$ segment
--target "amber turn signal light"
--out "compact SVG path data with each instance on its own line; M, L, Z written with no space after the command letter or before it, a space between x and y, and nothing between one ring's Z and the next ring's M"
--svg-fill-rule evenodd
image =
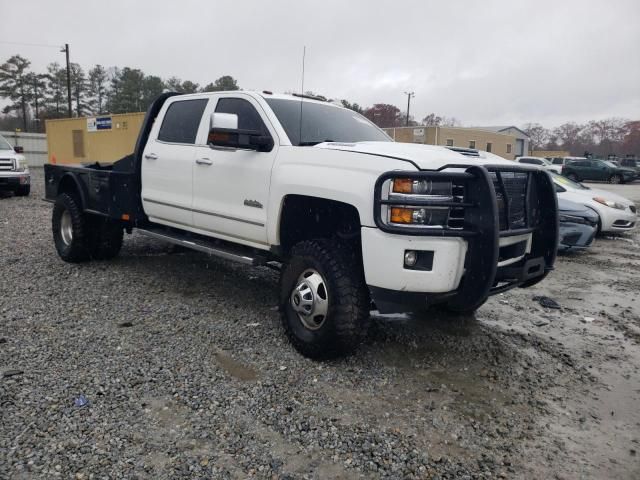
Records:
M408 194L412 193L413 189L413 180L406 178L397 178L393 180L393 193L403 193Z
M394 223L403 223L408 224L412 223L412 209L404 208L393 207L391 210L391 216L390 220Z

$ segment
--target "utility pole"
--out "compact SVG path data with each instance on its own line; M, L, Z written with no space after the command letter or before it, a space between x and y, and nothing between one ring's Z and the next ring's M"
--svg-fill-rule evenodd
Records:
M415 96L415 93L413 92L404 92L404 94L408 96L407 103L406 122L406 126L409 126L409 120L410 102L411 98Z
M68 115L71 119L72 115L72 111L71 88L71 74L70 70L69 49L69 44L65 44L64 48L60 51L66 53L66 61L67 83L68 105Z
M35 112L36 124L39 119L39 109L38 100L39 96L38 87L38 75L34 73L33 80L34 95L35 107Z

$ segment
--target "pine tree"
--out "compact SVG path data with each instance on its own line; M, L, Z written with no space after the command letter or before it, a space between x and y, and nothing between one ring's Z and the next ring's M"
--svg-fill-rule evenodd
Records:
M18 55L14 55L8 59L5 63L0 66L0 96L9 99L11 103L5 106L3 110L4 114L14 111L21 112L24 131L28 131L28 114L27 107L29 99L28 74L30 63L27 59Z

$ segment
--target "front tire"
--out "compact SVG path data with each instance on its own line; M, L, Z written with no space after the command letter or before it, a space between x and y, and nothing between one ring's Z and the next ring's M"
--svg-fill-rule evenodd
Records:
M90 252L87 246L87 222L78 203L74 197L68 194L64 193L59 195L55 201L52 218L52 229L55 247L59 255L64 261L72 263L77 263L86 261L90 259Z
M281 273L280 286L280 308L283 325L288 338L296 349L305 356L315 359L324 359L333 358L352 353L362 341L366 335L368 324L370 302L359 255L352 249L338 242L324 239L302 241L293 247L290 258Z

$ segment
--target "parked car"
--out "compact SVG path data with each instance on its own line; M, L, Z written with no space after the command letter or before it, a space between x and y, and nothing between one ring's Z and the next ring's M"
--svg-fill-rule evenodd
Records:
M559 250L580 249L588 247L592 244L597 232L599 217L595 211L583 205L572 202L563 198L558 198L558 203L559 225L560 230L559 239Z
M623 158L625 159L620 159L620 166L626 168L633 169L636 173L636 178L640 178L640 160L639 160L632 158Z
M298 96L240 91L181 95L166 93L154 101L148 110L134 152L110 166L97 163L85 166L45 165L46 200L54 203L52 223L53 237L59 256L68 263L116 256L123 241L123 229L251 265L282 264L279 303L284 329L292 344L303 354L316 359L350 353L364 336L372 302L381 313L421 310L436 304L461 314L475 311L489 296L514 287L528 287L542 280L553 267L558 242L557 204L553 183L545 171L503 159L473 158L443 147L393 142L386 134L361 115L337 105Z
M515 159L516 162L525 164L536 165L559 174L561 173L561 166L557 166L552 164L548 159L540 157L526 156L522 156Z
M576 182L580 182L585 180L606 181L613 184L626 183L634 180L636 176L635 170L620 167L609 161L596 159L586 159L582 160L577 160L563 165L561 174Z
M636 207L633 202L623 197L607 191L590 188L579 183L573 181L563 176L551 173L556 190L559 199L565 199L585 206L595 211L599 215L598 232L621 232L633 230L637 224L637 212Z
M0 191L12 191L17 196L28 196L30 192L30 174L27 162L22 152L21 147L13 147L5 138L0 135Z
M560 168L564 165L569 163L573 161L582 160L586 160L586 157L580 157L567 156L563 157L554 157L550 159L550 160L553 165L560 166Z

